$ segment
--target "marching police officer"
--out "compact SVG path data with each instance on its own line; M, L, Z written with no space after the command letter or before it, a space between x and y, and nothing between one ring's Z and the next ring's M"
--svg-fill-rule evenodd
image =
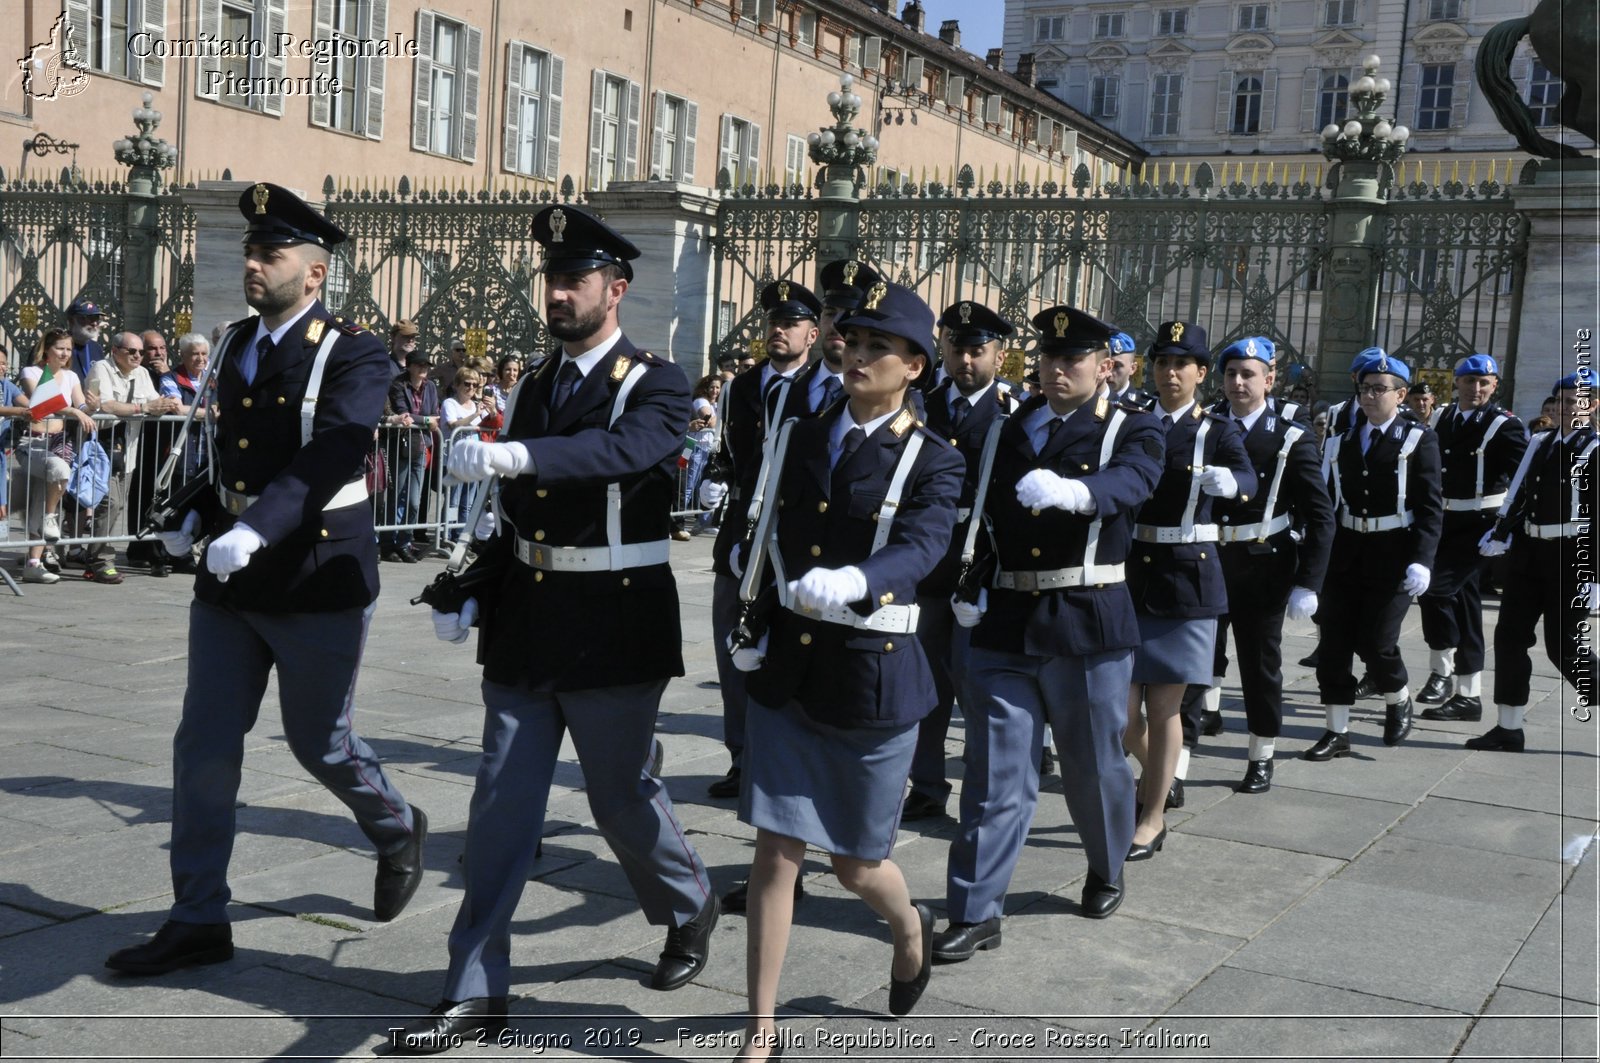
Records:
M1000 945L1004 898L1038 798L1038 751L1046 721L1055 735L1066 802L1082 839L1089 868L1081 899L1084 916L1104 919L1123 902L1122 868L1134 827L1134 779L1123 752L1128 688L1139 630L1125 579L1134 511L1149 497L1160 474L1165 447L1158 419L1113 405L1102 391L1111 371L1110 326L1075 308L1057 305L1032 319L1039 332L1040 395L1026 400L1004 425L982 515L988 532L982 540L983 587L975 603L962 599L955 607L958 622L973 628L962 702L967 721L960 830L950 849L947 874L948 928L934 939L934 957L950 963Z
M1557 380L1551 393L1556 403L1555 427L1537 436L1524 453L1494 527L1482 538L1481 553L1490 557L1509 553L1508 573L1494 638L1496 664L1494 694L1498 715L1497 725L1485 734L1465 741L1468 749L1517 752L1525 750L1524 722L1532 668L1528 651L1536 642L1538 626L1542 620L1546 655L1578 693L1578 705L1594 707L1598 659L1591 638L1582 636L1589 624L1586 614L1600 605L1600 589L1594 581L1594 491L1597 439L1594 423L1594 374L1581 370Z
M928 427L955 446L965 460L965 474L955 530L942 563L925 582L917 603L921 610L917 633L930 661L939 703L920 723L916 754L911 771L911 789L902 811L902 820L915 821L943 815L951 788L945 772L945 743L968 640L967 631L955 626L951 606L961 555L977 487L980 461L986 438L996 420L1010 414L1018 404L1008 385L997 379L1005 339L1016 331L1010 322L983 304L965 300L947 307L937 322L944 335L943 359L947 383L927 396Z
M1416 698L1425 720L1477 720L1481 718L1481 682L1485 645L1480 578L1484 563L1478 551L1480 540L1492 527L1510 481L1528 445L1527 431L1518 418L1491 401L1499 380L1498 363L1488 354L1475 354L1458 362L1455 371L1457 400L1438 411L1432 423L1441 449L1444 517L1430 588L1419 601L1424 636L1430 650L1431 676Z
M1226 631L1231 626L1238 651L1240 679L1250 736L1247 769L1238 792L1256 794L1270 789L1275 742L1282 725L1281 641L1284 616L1307 620L1316 609L1334 534L1333 510L1322 475L1319 449L1310 429L1269 404L1268 396L1275 382L1275 344L1263 337L1249 337L1227 345L1217 356L1228 416L1240 427L1258 485L1253 495L1217 502L1221 560L1230 608L1216 636L1220 660Z
M1339 436L1330 436L1323 460L1338 523L1320 605L1321 641L1317 678L1327 721L1327 731L1304 755L1306 760L1321 761L1350 755L1349 715L1357 690L1350 668L1353 655L1359 654L1386 706L1384 744L1396 746L1411 732L1412 710L1407 673L1398 646L1401 625L1412 598L1427 592L1442 522L1438 442L1430 428L1399 413L1412 374L1403 361L1381 352L1363 363L1358 386L1362 418Z
M175 741L171 861L175 898L168 921L150 942L113 953L106 965L127 974L150 975L232 957L226 873L232 848L244 739L255 723L270 672L276 667L284 732L296 759L350 808L379 855L374 897L375 918L390 921L406 906L420 881L427 817L396 792L373 751L351 727L355 680L379 586L373 516L363 469L392 373L383 343L359 327L337 321L318 299L333 249L346 235L291 192L264 182L243 191L238 204L246 220L244 283L245 301L260 314L232 325L218 351L222 363L214 403L214 493L203 496L161 540L171 554L183 557L200 534L211 538L190 611L188 682Z
M549 789L564 734L573 739L597 826L624 869L649 923L670 927L651 988L676 990L703 970L718 909L705 866L690 844L650 763L660 698L670 677L683 675L677 590L668 559L677 456L690 411L687 381L679 368L629 342L617 320L639 250L599 219L565 204L544 209L533 219L533 238L544 247L546 318L563 351L517 387L500 442L458 442L450 461L451 474L468 483L500 477L497 530L464 578L490 577L458 613L434 612L436 631L445 641L463 642L478 617L486 719L484 749L472 798L465 859L466 894L450 936L444 999L431 1015L393 1035L396 1049L416 1053L441 1051L459 1036L503 1027L510 976L510 925L541 835Z

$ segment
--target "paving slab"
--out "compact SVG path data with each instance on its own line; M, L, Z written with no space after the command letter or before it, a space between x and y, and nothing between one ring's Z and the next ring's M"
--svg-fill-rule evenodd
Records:
M1593 1002L1579 1002L1513 988L1501 988L1475 1022L1460 1050L1460 1059L1504 1058L1509 1059L1592 1060L1597 1058L1597 1020L1600 1014Z
M1504 985L1556 996L1572 998L1592 1004L1600 1003L1600 963L1594 945L1600 932L1597 922L1596 875L1597 858L1592 851L1566 882L1563 892L1543 914L1533 932L1520 949L1503 978Z
M1275 784L1270 792L1273 799L1270 814L1263 814L1262 803L1242 800L1224 801L1184 825L1185 832L1201 836L1223 838L1249 844L1347 860L1353 858L1387 830L1409 810L1409 804L1363 799Z

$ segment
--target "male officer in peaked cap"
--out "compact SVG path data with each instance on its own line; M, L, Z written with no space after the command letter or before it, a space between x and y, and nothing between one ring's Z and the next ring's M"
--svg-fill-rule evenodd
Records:
M1122 749L1133 655L1140 636L1125 576L1135 509L1149 498L1160 475L1165 447L1158 419L1113 405L1103 392L1110 372L1110 326L1073 307L1049 307L1032 320L1039 335L1040 395L1026 400L1004 425L982 515L991 533L980 540L986 572L976 603L963 598L953 606L958 624L973 628L962 699L967 725L959 831L950 849L947 873L948 928L934 939L934 958L951 963L1000 945L1004 899L1038 799L1038 753L1047 721L1055 738L1066 802L1083 842L1089 870L1080 901L1083 916L1104 919L1124 900L1122 867L1134 828L1135 782Z
M960 560L976 493L981 456L991 427L1019 405L1008 384L997 379L1005 339L1015 334L1015 326L988 306L965 299L946 308L936 323L944 336L942 354L946 380L927 395L927 426L958 449L966 464L956 528L942 562L920 587L918 601L921 612L917 632L931 667L939 703L920 723L917 747L911 770L911 791L903 805L902 820L915 821L944 815L951 786L946 777L945 744L969 634L954 624L951 599L956 590Z
M378 589L376 544L364 467L392 373L384 345L374 334L336 320L318 299L334 246L346 238L341 230L286 189L262 182L245 189L238 203L248 225L244 240L244 298L260 314L232 325L219 347L213 474L215 489L160 537L170 553L182 557L201 534L211 537L190 610L187 686L175 742L171 864L175 898L168 921L150 942L113 953L106 965L127 974L147 975L226 960L232 955L226 874L232 847L245 734L253 728L270 672L276 667L284 732L298 761L350 808L379 855L373 907L380 922L396 917L420 882L427 817L396 791L373 752L351 727L355 682Z
M464 482L498 481L497 527L466 578L484 577L483 587L456 612L434 612L435 631L443 641L465 642L477 617L486 715L483 753L471 802L464 869L466 893L449 938L450 961L442 1000L433 1013L391 1034L396 1051L423 1054L442 1051L470 1036L503 1028L511 977L511 923L542 833L550 786L564 735L574 742L597 828L619 860L649 922L670 928L650 985L659 991L680 988L703 970L718 909L705 866L690 844L651 763L660 698L670 678L683 675L677 589L668 560L678 454L690 412L688 383L679 367L631 344L617 316L639 250L599 219L571 205L546 207L534 219L533 236L544 247L545 319L562 350L515 387L498 441L457 443L448 468Z

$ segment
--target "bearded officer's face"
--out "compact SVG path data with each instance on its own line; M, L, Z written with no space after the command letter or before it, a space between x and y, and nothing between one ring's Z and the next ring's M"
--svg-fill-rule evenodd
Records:
M246 246L244 256L244 292L247 304L264 316L270 317L283 314L296 308L320 283L314 264L302 250L304 245L268 245L252 244Z
M580 342L594 336L605 324L627 288L627 282L619 276L608 281L608 269L592 269L580 272L552 273L547 276L545 294L547 328L552 334L564 342Z

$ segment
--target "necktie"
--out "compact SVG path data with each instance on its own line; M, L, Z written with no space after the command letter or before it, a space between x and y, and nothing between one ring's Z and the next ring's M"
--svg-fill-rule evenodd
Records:
M951 404L951 419L953 429L959 430L966 420L971 408L969 401L965 396L957 396Z
M274 345L269 334L261 338L256 345L247 347L241 352L239 366L240 374L247 384L252 384L257 373L259 365L269 357Z
M582 375L574 361L567 361L560 369L552 395L551 410L556 411L565 403L582 380Z
M1064 424L1065 420L1063 417L1053 417L1046 423L1045 430L1045 436L1043 444L1039 449L1040 453L1049 448L1050 444L1054 437Z
M865 437L865 431L859 426L854 426L847 431L835 456L832 470L836 477L849 458L861 445Z
M843 391L842 378L836 375L829 375L824 383L821 403L818 410L830 408L840 397Z
M1174 423L1173 418L1171 414L1164 414L1162 418L1162 423L1164 432L1170 431L1170 430Z
M1363 429L1363 433L1362 452L1364 456L1370 453L1371 448L1376 437L1376 430L1370 425Z

